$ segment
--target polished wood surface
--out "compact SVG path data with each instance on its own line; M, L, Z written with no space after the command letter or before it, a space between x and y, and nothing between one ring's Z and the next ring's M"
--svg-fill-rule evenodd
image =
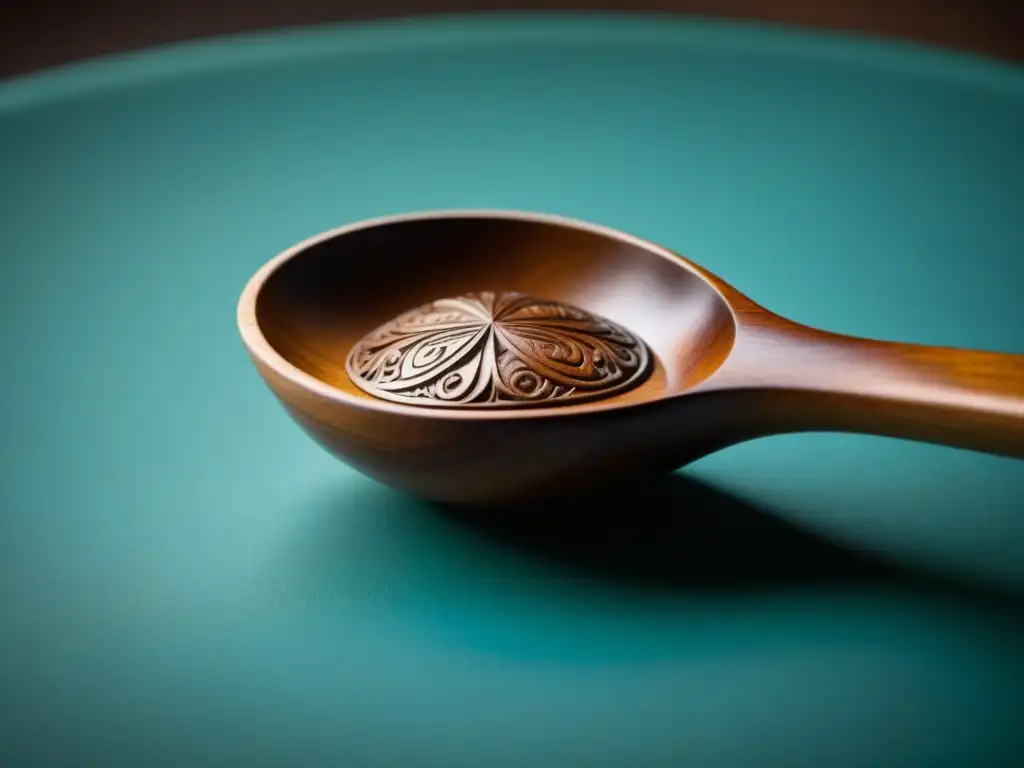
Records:
M406 17L410 15L526 11L619 11L664 13L793 24L815 29L836 29L965 50L1015 61L1024 61L1024 4L1016 0L486 0L261 0L153 0L144 4L125 0L94 0L84 3L73 0L10 0L0 4L0 78L96 56L218 35L331 22Z
M1024 356L902 344L846 337L809 328L775 315L704 269L659 246L604 228L549 216L495 212L455 212L380 219L336 230L294 247L265 266L248 284L239 303L239 326L257 369L294 419L325 448L370 476L411 493L443 502L481 504L523 501L583 490L598 484L640 482L643 475L669 470L738 442L774 434L805 431L856 432L917 440L1024 458ZM367 333L409 310L442 297L480 291L514 291L577 306L625 327L645 341L653 356L652 374L634 388L601 400L526 409L441 409L384 401L355 385L345 369L349 352Z

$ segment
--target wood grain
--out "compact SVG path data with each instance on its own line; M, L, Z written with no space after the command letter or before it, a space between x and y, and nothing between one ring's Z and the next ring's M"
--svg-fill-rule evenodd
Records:
M239 325L246 345L261 375L295 420L326 449L367 474L410 493L449 503L491 504L549 498L606 483L619 484L669 469L742 441L786 432L843 431L902 438L1024 458L1024 356L858 339L812 329L773 314L706 270L661 247L613 230L554 217L494 212L456 212L390 218L354 225L299 244L265 266L247 285L239 305ZM524 409L427 408L379 399L355 384L345 370L349 351L369 332L409 309L442 297L481 290L515 291L577 306L627 328L645 341L654 358L652 374L636 387L604 399Z

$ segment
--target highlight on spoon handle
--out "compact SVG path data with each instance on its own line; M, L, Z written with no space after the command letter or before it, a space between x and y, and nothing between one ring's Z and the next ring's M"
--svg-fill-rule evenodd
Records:
M739 340L736 358L743 363L728 373L715 389L730 379L754 385L762 423L767 431L844 431L909 439L1024 459L1024 355L877 341L833 334L793 324L772 326L752 327Z

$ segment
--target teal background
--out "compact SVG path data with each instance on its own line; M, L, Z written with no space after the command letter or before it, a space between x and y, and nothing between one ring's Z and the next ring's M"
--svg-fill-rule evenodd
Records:
M929 766L1024 765L1023 474L1021 462L864 436L806 435L766 439L725 451L587 517L479 520L455 516L380 486L327 457L290 423L252 371L234 327L235 302L247 277L279 250L312 233L364 217L432 207L505 207L561 213L621 228L680 250L777 312L833 331L1024 353L1021 256L1024 251L1024 73L1009 65L865 39L694 21L532 18L461 19L293 32L189 45L80 65L0 85L0 717L0 765L41 765L542 766Z

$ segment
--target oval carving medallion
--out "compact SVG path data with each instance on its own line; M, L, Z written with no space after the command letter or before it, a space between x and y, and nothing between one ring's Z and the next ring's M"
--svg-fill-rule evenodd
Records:
M642 382L650 370L651 356L643 341L621 326L573 306L512 292L483 292L443 299L418 307L375 329L351 348L346 364L348 375L359 388L373 396L394 402L437 407L504 407L569 404L619 393Z

